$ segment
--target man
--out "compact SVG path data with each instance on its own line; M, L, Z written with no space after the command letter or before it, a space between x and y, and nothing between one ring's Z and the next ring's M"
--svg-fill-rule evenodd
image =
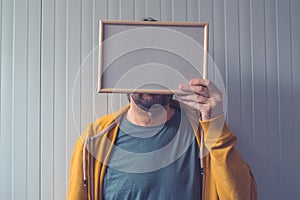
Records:
M222 105L222 93L211 81L203 79L192 79L188 85L180 85L179 89L186 93L176 95L177 101L173 100L170 95L146 94L140 94L136 93L130 94L130 104L114 114L110 114L99 119L88 127L76 144L71 161L69 187L67 199L207 199L211 200L218 199L257 199L256 185L250 169L235 148L236 138L229 130L224 122L224 117ZM204 158L199 158L199 150L201 146L201 133L202 129L204 133L204 141L207 152Z

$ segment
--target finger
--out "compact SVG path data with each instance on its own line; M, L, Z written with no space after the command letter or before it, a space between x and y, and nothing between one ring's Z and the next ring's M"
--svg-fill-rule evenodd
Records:
M200 79L202 78L198 79L191 79L189 83L191 84L189 85L197 85L206 86L207 87L210 83L210 81L206 79Z
M217 89L217 88L212 81L211 81L207 79L192 79L190 80L190 84L191 86L195 86L197 85L205 87L209 89L209 90L213 90Z
M194 92L190 85L188 84L180 84L178 88L183 91L191 93L195 93Z
M205 104L209 103L209 99L203 96L199 95L181 95L177 96L177 99L182 100L180 101L185 101L198 103Z
M178 100L178 101L185 104L186 105L187 105L193 109L199 110L201 112L207 112L207 110L211 107L207 104L203 104L191 101L187 101L179 99Z
M180 85L179 88L181 90L185 92L193 93L201 95L208 98L210 97L209 91L207 87L197 85L197 86L184 85Z

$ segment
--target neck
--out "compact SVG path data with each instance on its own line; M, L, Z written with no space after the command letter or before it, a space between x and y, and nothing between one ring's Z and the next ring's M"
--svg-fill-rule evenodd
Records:
M151 109L148 111L146 111L142 109L132 101L130 103L130 107L126 114L126 116L127 120L136 125L143 126L156 126L164 124L164 123L172 117L174 113L174 109L172 108L168 105L165 107L159 106L155 106L155 108Z

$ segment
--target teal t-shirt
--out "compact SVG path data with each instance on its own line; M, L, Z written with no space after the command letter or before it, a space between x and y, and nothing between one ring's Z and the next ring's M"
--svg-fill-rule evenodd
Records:
M151 199L156 200L160 199L164 200L169 199L201 199L202 185L202 179L199 158L199 152L196 140L190 124L183 113L179 110L175 110L174 115L164 125L147 127L134 125L125 119L121 119L118 135L112 151L104 179L103 195L104 199Z

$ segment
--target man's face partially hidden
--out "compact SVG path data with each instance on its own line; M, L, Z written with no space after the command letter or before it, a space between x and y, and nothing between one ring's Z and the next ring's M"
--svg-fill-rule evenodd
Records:
M169 105L169 102L171 98L171 95L151 94L146 94L133 93L131 96L135 104L139 106L142 109L147 112L149 112L152 106L157 105L159 105L165 107Z

